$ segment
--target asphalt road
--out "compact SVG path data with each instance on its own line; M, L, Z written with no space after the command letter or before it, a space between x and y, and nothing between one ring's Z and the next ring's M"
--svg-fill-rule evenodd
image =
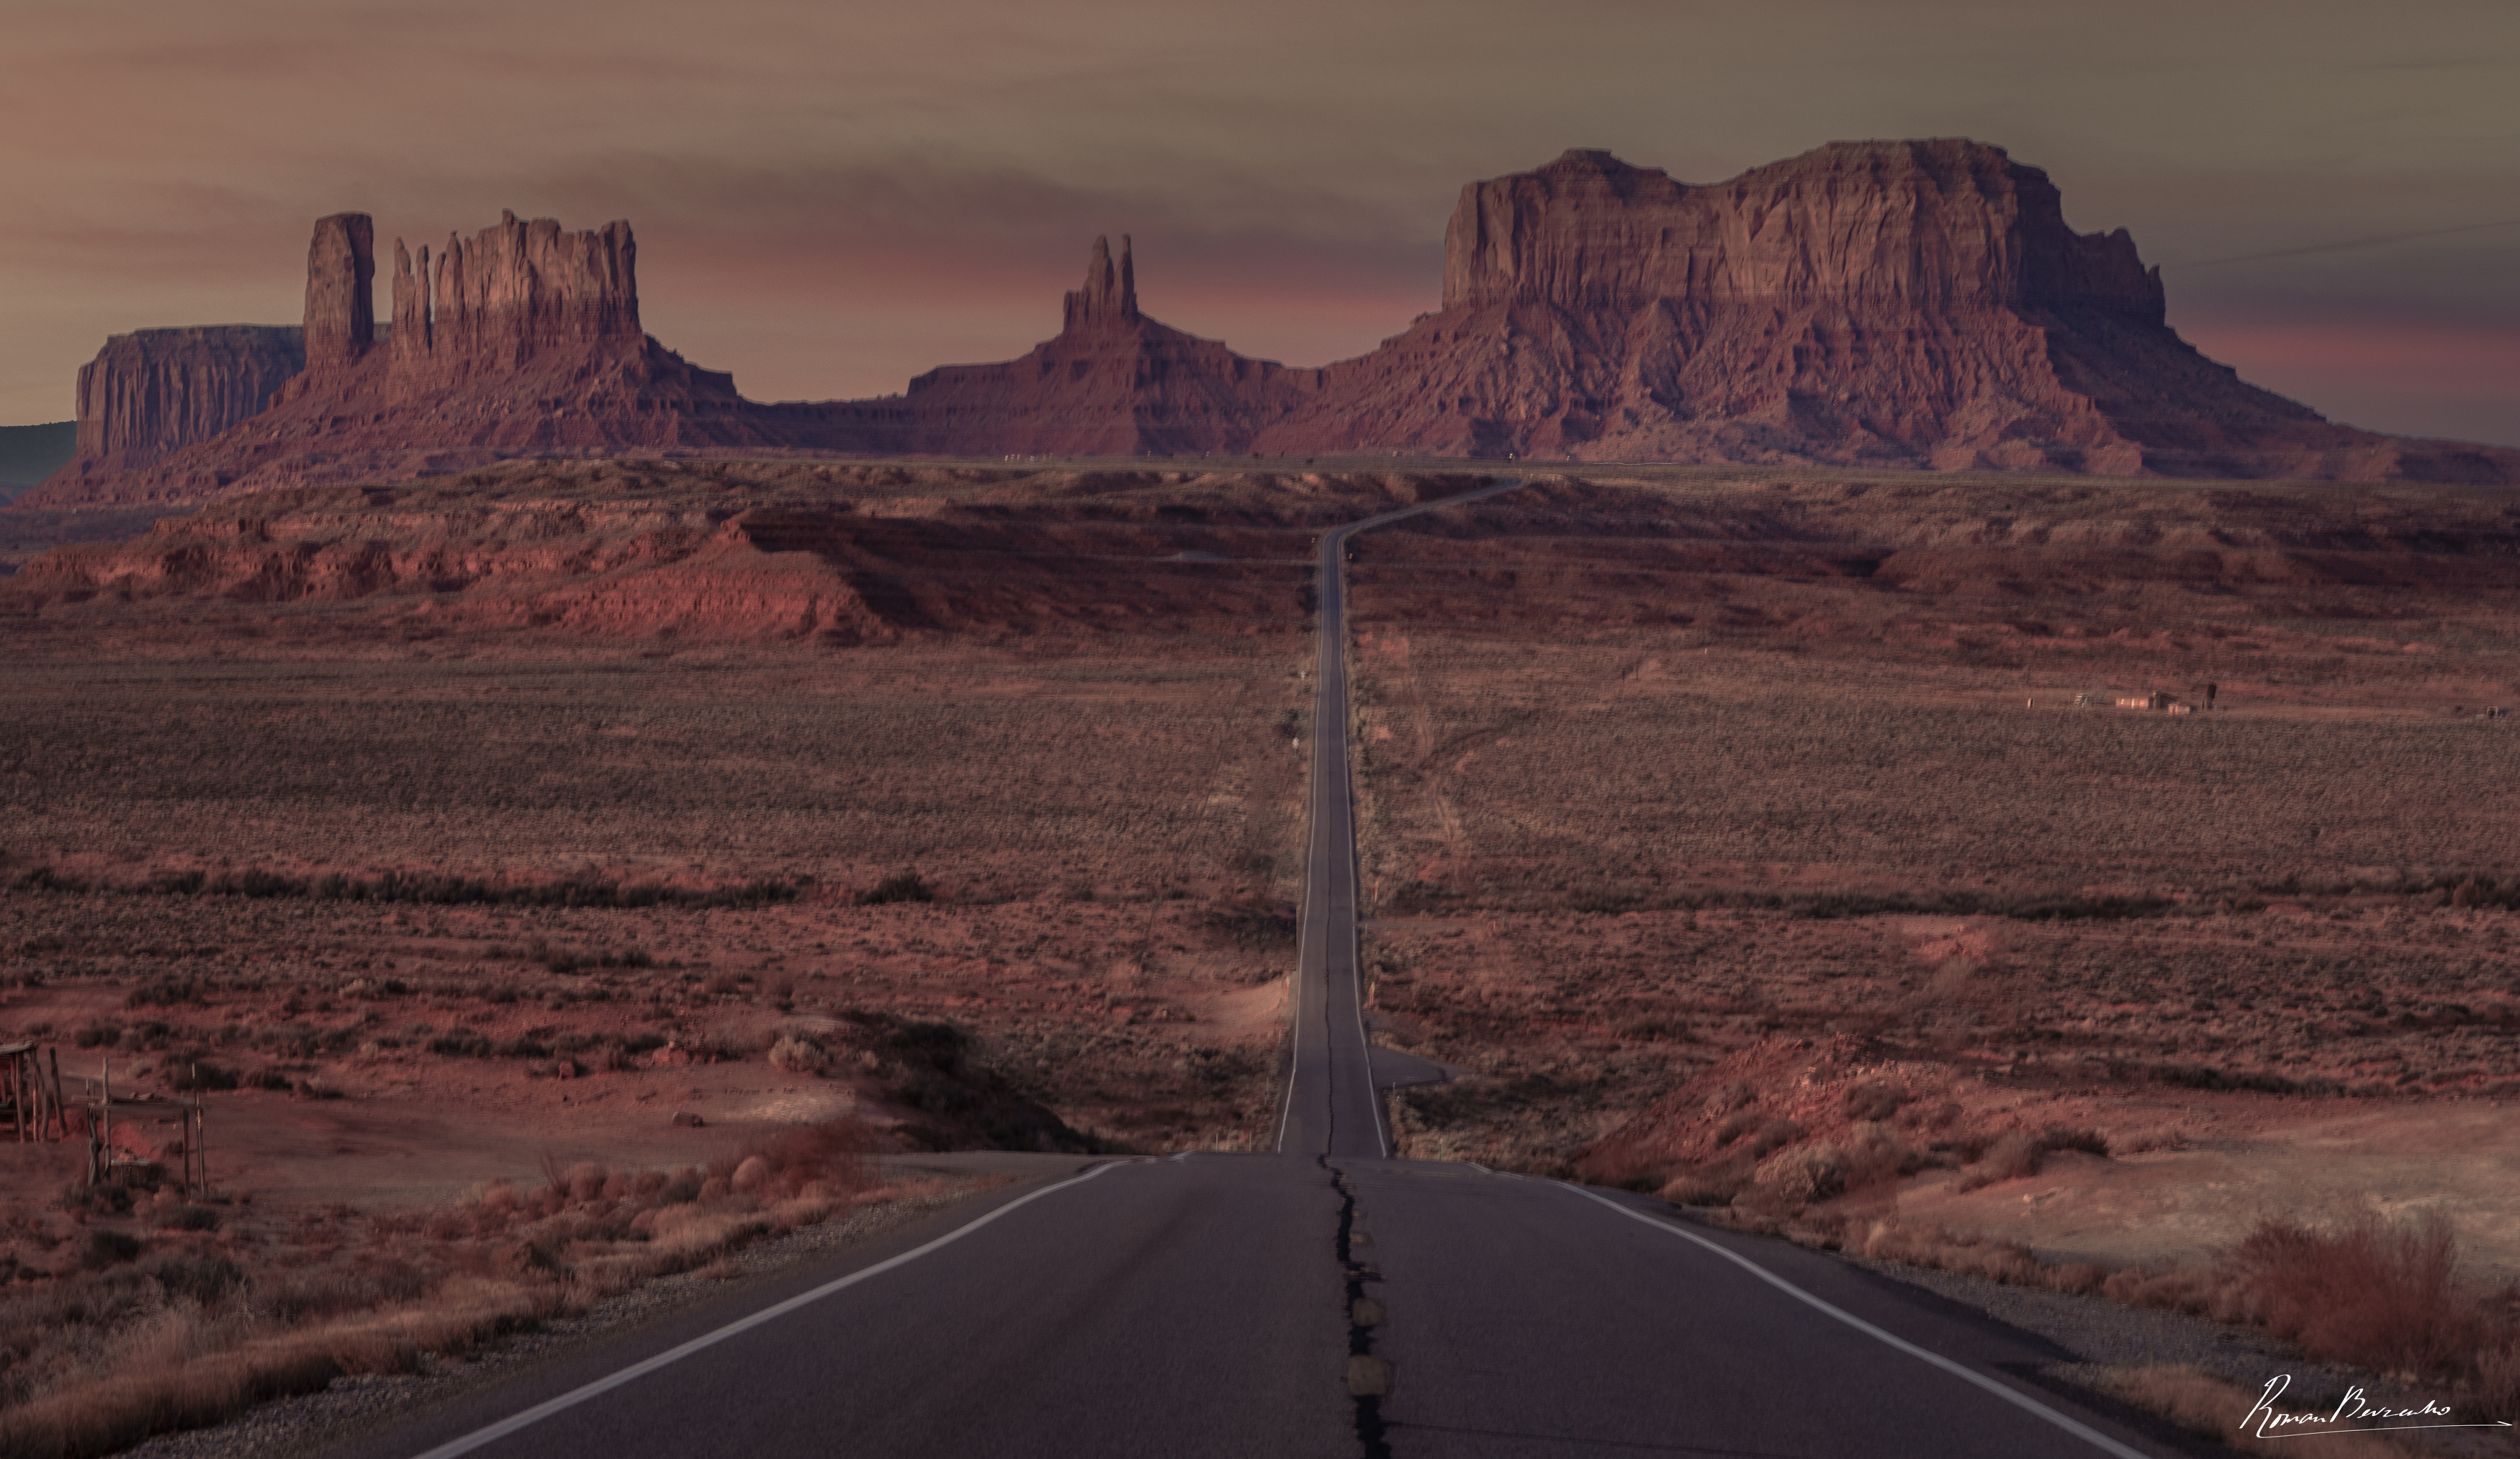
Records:
M1376 516L1325 533L1320 542L1317 666L1305 889L1299 937L1300 952L1290 1060L1277 1145L1280 1153L1380 1157L1389 1153L1389 1138L1363 1016L1357 930L1357 874L1349 741L1349 718L1343 561L1354 535L1418 515L1493 496L1522 484L1505 478L1475 491Z
M1667 1454L1825 1459L1983 1459L2192 1452L2182 1441L2140 1436L2113 1415L2022 1377L2064 1353L1826 1255L1686 1223L1661 1203L1457 1165L1389 1160L1377 1082L1416 1076L1428 1067L1370 1050L1359 999L1340 558L1352 533L1412 514L1394 513L1325 536L1310 865L1290 1062L1278 1153L1064 1164L1038 1157L947 1157L1031 1179L925 1218L825 1267L766 1280L378 1425L329 1450L357 1459L726 1456L1477 1456Z

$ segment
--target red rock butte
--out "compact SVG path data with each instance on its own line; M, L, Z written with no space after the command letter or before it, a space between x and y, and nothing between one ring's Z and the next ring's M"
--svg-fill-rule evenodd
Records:
M2162 282L2126 232L2076 234L2047 174L1982 143L1950 140L1838 143L1704 187L1579 149L1537 170L1466 185L1447 229L1442 306L1364 356L1311 369L1247 358L1143 314L1128 239L1115 261L1101 238L1057 337L1013 362L939 367L883 399L765 405L742 399L730 376L696 368L641 331L630 225L580 233L514 218L432 252L393 246L390 328L373 326L371 225L360 213L319 220L310 249L303 333L243 326L118 335L80 375L78 459L20 500L28 507L196 500L264 487L407 479L514 457L649 451L954 456L1403 453L1414 455L2062 471L2093 474L2520 482L2520 450L2389 436L2339 426L2204 357L2167 326Z

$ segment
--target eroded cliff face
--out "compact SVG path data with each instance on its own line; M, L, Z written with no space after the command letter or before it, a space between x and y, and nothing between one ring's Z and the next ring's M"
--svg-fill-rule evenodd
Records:
M392 356L397 375L411 380L518 367L542 353L608 344L636 347L642 341L635 272L636 245L629 223L617 220L597 231L567 232L552 219L520 221L511 212L468 242L451 235L432 260L428 247L421 247L416 264L402 240L396 240L391 282L395 330Z
M305 366L301 333L297 327L230 325L147 330L112 337L96 357L79 371L76 394L77 459L111 470L146 466L186 445L208 438L266 408L275 392Z
M85 450L89 388L82 383L82 459L20 500L46 507L195 500L276 486L400 480L515 456L769 450L958 457L1345 453L2090 472L2093 474L2520 481L2520 450L2388 437L2338 426L2203 357L2166 325L2163 285L2126 233L2075 233L2047 175L1983 143L1947 140L1839 143L1703 187L1590 150L1464 188L1448 229L1443 306L1364 357L1293 370L1166 326L1141 311L1132 250L1096 239L1083 285L1063 299L1061 333L1017 361L939 367L885 399L761 405L741 399L730 376L695 368L642 331L630 225L571 233L550 219L503 222L435 251L394 244L390 339L371 323L372 229L360 213L321 219L309 248L302 373L276 389L248 371L99 363L98 450Z
M784 438L740 397L729 375L695 368L640 330L635 275L636 243L626 221L574 233L548 219L504 221L415 265L407 247L397 240L392 283L393 328L381 332L373 322L373 229L365 214L338 214L318 221L309 249L302 369L267 393L269 408L229 417L223 430L175 441L152 459L82 459L21 499L29 506L80 506L202 500L240 491L359 480L395 481L513 457L779 444Z
M373 289L373 223L367 214L340 213L317 220L309 246L302 329L308 364L328 372L352 365L365 356L374 344Z
M1368 355L1325 368L1318 391L1249 442L1263 453L1392 449L1432 454L2260 477L2520 479L2520 452L2385 437L2337 426L2204 358L2166 326L2163 287L2126 233L2078 234L2064 223L2060 195L2044 173L1984 143L1946 141L1836 143L1721 183L1694 187L1599 152L1572 151L1541 169L1466 186L1448 229L1444 306Z
M1598 151L1571 151L1539 170L1466 185L1447 231L1444 305L1448 310L1493 304L1547 303L1572 309L1632 310L1659 300L1700 304L1836 305L1942 311L2009 307L2098 306L2160 322L2164 300L2157 271L2144 269L2129 234L2078 235L2063 222L2060 195L2041 170L2013 162L2002 149L1960 140L1839 143L1709 186L1689 186Z
M842 448L967 456L1194 454L1239 450L1264 424L1282 415L1309 388L1311 373L1240 356L1219 342L1201 339L1148 318L1139 310L1131 241L1124 236L1116 264L1103 237L1094 241L1083 287L1064 296L1062 333L1020 359L1001 364L943 367L914 379L899 402L873 402L862 416L849 404L829 409L823 441Z

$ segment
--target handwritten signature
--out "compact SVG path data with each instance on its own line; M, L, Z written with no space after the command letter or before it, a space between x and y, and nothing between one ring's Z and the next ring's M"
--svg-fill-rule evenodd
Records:
M2273 1403L2291 1386L2288 1373L2269 1379L2259 1400L2237 1427L2265 1439L2324 1434L2432 1428L2511 1427L2508 1423L2454 1423L2450 1406L2428 1398L2418 1407L2395 1407L2372 1402L2363 1388L2350 1387L2331 1414L2278 1410Z

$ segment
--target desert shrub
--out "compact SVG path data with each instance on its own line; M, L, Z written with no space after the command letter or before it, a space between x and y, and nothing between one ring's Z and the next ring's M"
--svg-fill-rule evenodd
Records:
M20 876L15 884L17 889L30 891L51 891L80 894L88 889L88 884L83 880L59 874L50 866L39 866Z
M2299 1080L2263 1071L2233 1071L2187 1064L2166 1063L2141 1071L2142 1075L2155 1082L2205 1090L2246 1090L2277 1094L2295 1094L2331 1098L2344 1092L2342 1084L2320 1075Z
M2274 1217L2264 1219L2233 1253L2233 1266L2257 1292L2271 1332L2296 1343L2314 1359L2353 1363L2383 1371L2441 1371L2469 1358L2482 1337L2480 1315L2456 1289L2456 1241L2447 1217L2435 1209L2393 1221L2367 1210L2324 1229Z
M1802 1126L1789 1119L1778 1119L1766 1123L1738 1153L1744 1159L1755 1162L1785 1146L1803 1138L1806 1132Z
M125 1007L132 1009L158 1006L201 1005L204 1003L203 989L198 980L162 978L142 984L126 996Z
M2041 1131L2013 1130L1999 1137L1984 1151L1983 1163L1959 1184L1963 1191L2039 1174L2048 1154L2069 1149L2105 1158L2110 1151L2106 1139L2095 1130L2050 1126Z
M158 1227L164 1230L208 1232L218 1230L222 1222L218 1212L211 1208L195 1205L178 1205L168 1208L157 1218Z
M168 1296L207 1305L246 1286L245 1270L227 1257L161 1254L139 1265L139 1273L157 1283Z
M62 1208L68 1211L82 1211L117 1214L129 1212L134 1207L134 1194L128 1186L118 1183L91 1185L80 1182L66 1191L61 1202Z
M829 1064L829 1055L818 1042L803 1035L788 1033L780 1035L772 1044L768 1052L769 1063L785 1072L820 1074Z
M2096 1129L2087 1127L2078 1129L2050 1124L2043 1130L2041 1139L2045 1150L2051 1152L2074 1151L2105 1159L2111 1155L2111 1148L2105 1136Z
M287 1325L298 1325L314 1319L372 1308L389 1302L412 1301L426 1295L434 1284L435 1274L416 1261L395 1254L370 1250L351 1261L323 1271L269 1280L256 1287L256 1302L272 1319Z
M374 878L357 878L337 872L315 877L295 877L261 869L248 869L206 879L199 872L156 877L139 889L158 894L437 905L491 905L632 909L656 906L749 909L796 901L803 889L799 883L765 878L731 886L699 889L626 883L587 876L538 883L516 883L459 876L389 872ZM19 880L28 889L81 889L41 869Z
M1780 1205L1797 1206L1830 1199L1846 1191L1849 1166L1844 1155L1834 1147L1826 1144L1781 1151L1761 1163L1753 1173L1751 1187L1764 1201Z
M1664 1186L1660 1193L1662 1199L1680 1205L1710 1207L1730 1206L1739 1190L1739 1182L1704 1173L1678 1176Z
M95 1048L113 1048L120 1042L124 1030L119 1025L100 1021L87 1024L76 1030L73 1036L75 1046L82 1049Z
M531 956L549 971L562 975L591 969L647 968L653 966L653 956L641 949L608 949L592 952L564 949L548 949L537 943Z
M1224 904L1210 908L1201 921L1209 930L1235 942L1237 946L1249 951L1293 945L1297 934L1297 922L1292 910L1260 901L1243 901Z
M2038 1136L2032 1132L2016 1130L2001 1136L1983 1157L1982 1167L1973 1174L1972 1182L1979 1185L2022 1178L2037 1174L2043 1166L2046 1148ZM1972 1188L1969 1182L1963 1188Z
M1726 1086L1708 1100L1706 1108L1710 1114L1718 1114L1748 1107L1758 1102L1758 1093L1755 1087L1746 1082L1735 1082Z
M1843 1098L1843 1107L1849 1117L1856 1120L1878 1121L1890 1119L1908 1100L1908 1095L1873 1081L1866 1081L1849 1088Z
M2508 1335L2501 1345L2479 1351L2469 1399L2486 1420L2520 1424L2520 1331Z
M886 879L856 898L857 904L867 906L906 902L930 902L935 899L933 891L916 870L904 872Z
M178 1092L233 1090L239 1087L241 1080L236 1072L206 1061L187 1060L175 1065L169 1076L169 1087Z
M142 1242L126 1233L92 1227L80 1254L79 1263L83 1269L93 1271L136 1260L142 1250Z

